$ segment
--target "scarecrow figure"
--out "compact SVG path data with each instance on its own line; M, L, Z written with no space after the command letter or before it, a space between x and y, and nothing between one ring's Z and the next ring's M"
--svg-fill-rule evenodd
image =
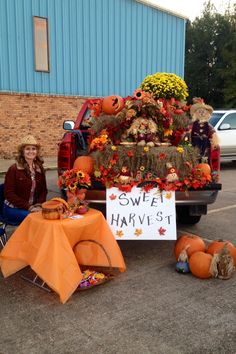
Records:
M191 142L193 146L198 146L200 153L202 162L205 162L211 165L210 156L211 150L218 148L218 139L214 129L208 121L213 111L212 107L204 103L204 101L200 98L194 98L193 100L194 104L190 107L190 112L193 122L191 133Z
M235 269L234 265L234 261L232 256L229 251L226 244L220 251L219 253L213 255L213 257L210 268L210 273L215 277L221 279L229 279L232 275Z
M145 146L146 145L152 147L156 144L158 139L156 135L158 130L157 124L151 119L147 119L139 117L135 119L134 120L131 125L122 136L122 140L126 140L127 138L132 137L137 144L137 145L141 146Z
M131 180L131 174L128 167L124 165L125 166L122 166L120 175L119 175L118 179L121 184L129 184Z
M178 171L176 169L171 163L166 163L166 164L167 169L166 180L168 183L172 183L178 181L179 179Z

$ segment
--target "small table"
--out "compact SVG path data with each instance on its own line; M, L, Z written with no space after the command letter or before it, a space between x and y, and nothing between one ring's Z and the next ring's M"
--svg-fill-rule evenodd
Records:
M0 266L4 277L8 277L16 272L29 265L38 276L52 289L59 294L61 303L65 303L78 286L82 278L82 273L74 252L73 248L79 241L88 240L93 240L102 245L109 256L112 267L117 268L122 272L126 269L125 263L119 247L103 215L100 211L91 208L81 219L74 219L48 220L44 219L41 212L33 213L29 214L12 235L0 255ZM85 241L80 244L86 246L81 248L81 259L79 259L80 264L109 267L106 255L101 256L101 251L98 256L94 250L94 244L92 248Z

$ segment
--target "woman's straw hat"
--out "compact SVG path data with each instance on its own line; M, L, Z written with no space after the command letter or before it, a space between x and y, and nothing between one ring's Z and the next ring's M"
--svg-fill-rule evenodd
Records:
M32 135L28 135L23 138L22 139L18 147L19 148L23 147L27 145L31 145L39 147L40 146L36 140Z

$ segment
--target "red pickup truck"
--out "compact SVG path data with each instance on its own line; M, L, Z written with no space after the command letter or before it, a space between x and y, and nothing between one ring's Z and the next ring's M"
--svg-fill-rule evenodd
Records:
M77 117L76 121L64 121L63 126L65 133L59 145L58 154L58 175L61 175L65 170L73 168L73 163L78 156L87 154L87 140L89 133L89 128L88 119L90 118L89 99L83 105ZM213 182L201 189L194 190L190 190L186 193L182 191L176 191L176 206L177 222L185 224L194 224L200 221L201 215L207 214L207 205L214 203L221 188L221 184L217 182ZM91 204L95 204L97 208L106 202L105 195L106 195L105 188L98 182L94 181L93 186L87 193L87 198ZM219 151L214 151L211 157L213 168L219 174L220 164L220 156Z

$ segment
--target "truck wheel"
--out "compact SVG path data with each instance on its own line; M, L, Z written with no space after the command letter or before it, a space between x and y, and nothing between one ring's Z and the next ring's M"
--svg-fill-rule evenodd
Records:
M181 206L176 208L177 220L178 223L184 224L193 225L199 222L201 218L201 215L190 215L190 210L189 206Z

